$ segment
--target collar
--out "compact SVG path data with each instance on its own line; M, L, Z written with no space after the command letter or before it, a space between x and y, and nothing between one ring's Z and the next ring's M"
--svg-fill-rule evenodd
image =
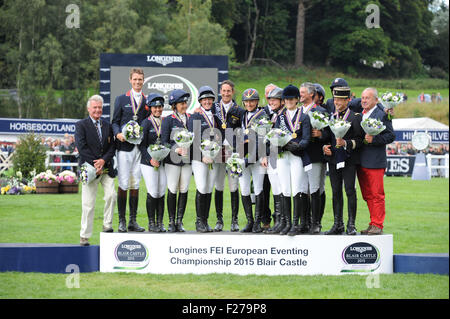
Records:
M369 110L367 111L363 110L363 116L368 117L371 115L377 106L375 103L374 107L373 107Z
M95 125L97 121L97 120L94 120L90 115L89 117L93 123ZM101 118L98 119L98 120L100 124L101 124Z

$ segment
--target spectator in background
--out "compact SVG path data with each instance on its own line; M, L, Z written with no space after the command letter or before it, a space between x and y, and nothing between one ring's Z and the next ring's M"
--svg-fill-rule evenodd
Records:
M410 155L414 155L416 154L416 150L413 147L411 143L408 143L407 146L407 154Z
M68 155L63 155L62 158L62 162L65 163L71 163L72 161L72 154L74 150L74 148L73 144L70 143L69 137L68 137L63 140L63 143L60 148L60 151L66 154L70 154ZM71 166L65 166L61 168L64 170L71 170Z
M417 102L424 103L425 101L425 95L423 91L418 97L418 98Z
M441 92L437 92L436 97L436 103L441 103L442 101L442 97L440 93Z
M432 93L431 98L431 102L434 103L436 102L436 93Z
M408 97L406 93L404 93L403 96L403 102L406 102L408 99Z

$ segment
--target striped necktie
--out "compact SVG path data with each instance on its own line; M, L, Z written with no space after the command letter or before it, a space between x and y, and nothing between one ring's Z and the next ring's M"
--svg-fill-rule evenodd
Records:
M100 142L102 142L101 128L99 120L96 120L95 123L95 125L97 132Z

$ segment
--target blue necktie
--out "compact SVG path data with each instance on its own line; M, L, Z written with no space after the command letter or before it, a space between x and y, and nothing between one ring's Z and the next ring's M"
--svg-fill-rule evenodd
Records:
M100 123L97 119L96 122L96 126L95 124L97 132L100 142L102 142L101 128Z

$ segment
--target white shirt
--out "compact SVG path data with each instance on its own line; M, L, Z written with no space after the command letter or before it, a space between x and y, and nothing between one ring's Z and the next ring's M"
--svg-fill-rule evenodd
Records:
M228 113L228 111L232 105L233 101L230 101L230 102L226 104L222 102L223 108L224 106L225 113Z
M374 107L364 114L363 113L362 120L363 120L367 119L372 113L377 106L376 104Z
M211 123L214 123L213 116L213 115L211 111L212 110L207 110L202 107L203 112L207 115Z
M142 96L142 92L138 92L134 91L134 89L131 90L134 100L136 101L138 107L140 105Z
M293 120L293 116L294 117L297 110L297 108L293 110L291 110L287 109L287 110L289 117L290 120Z
M303 110L303 113L306 113L307 109L312 105L314 105L314 102L312 102L312 103L308 105L304 105L302 106Z

